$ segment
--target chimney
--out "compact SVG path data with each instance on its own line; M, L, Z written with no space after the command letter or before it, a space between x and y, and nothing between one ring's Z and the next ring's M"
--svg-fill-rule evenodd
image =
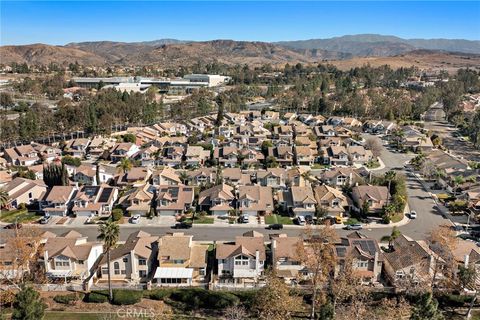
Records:
M464 267L467 268L468 268L469 260L469 256L467 253L464 257Z
M258 276L260 273L260 255L259 250L256 250L255 255L255 269Z

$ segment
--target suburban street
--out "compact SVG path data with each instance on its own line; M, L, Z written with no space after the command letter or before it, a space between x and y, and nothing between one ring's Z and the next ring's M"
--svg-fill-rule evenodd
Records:
M443 218L434 201L429 192L424 189L414 176L408 175L404 168L405 163L414 156L411 154L395 153L385 148L380 155L386 167L380 170L372 171L373 174L382 174L389 170L395 169L399 173L405 174L407 178L408 197L409 209L417 211L418 219L410 221L405 225L399 227L402 233L415 239L422 239L435 227L442 224L449 223L448 219ZM266 235L282 232L292 236L304 234L305 230L299 226L287 226L281 231L274 231L266 230L264 225L210 225L196 225L192 228L187 230L179 230L186 233L194 235L194 239L200 241L229 241L249 230L253 229ZM49 231L58 234L64 233L69 230L75 230L92 240L96 239L98 227L95 225L80 225L75 226L63 225L48 225L46 226L41 226L42 230ZM168 226L143 226L128 224L121 225L120 241L127 239L128 235L138 230L142 230L153 235L162 235L168 232L175 231ZM378 226L363 229L362 232L368 236L379 240L391 231L391 226ZM343 236L351 232L343 229L337 229L340 236ZM373 137L376 139L381 139L377 136L365 135L365 138Z
M425 129L430 130L442 138L442 143L445 147L451 151L453 151L456 156L461 157L470 161L480 161L480 150L474 148L472 143L461 139L452 135L457 130L454 126L445 121L436 121L432 122L425 122Z

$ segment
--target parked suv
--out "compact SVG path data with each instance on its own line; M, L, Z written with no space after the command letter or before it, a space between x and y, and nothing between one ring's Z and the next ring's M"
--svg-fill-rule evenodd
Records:
M40 220L40 224L46 224L51 220L51 216L49 214L45 214L45 216Z

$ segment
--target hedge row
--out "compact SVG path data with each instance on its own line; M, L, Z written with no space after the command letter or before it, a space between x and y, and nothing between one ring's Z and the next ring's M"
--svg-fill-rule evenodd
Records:
M91 303L101 303L108 302L108 291L104 290L100 291L93 291L87 294L84 299L84 302Z
M58 295L54 296L53 300L58 303L63 304L73 304L78 301L83 299L84 298L84 294L82 293L71 293L73 294L62 295Z
M134 304L139 302L143 296L143 292L141 291L125 289L113 289L113 297L112 304L117 305L129 305ZM96 290L98 291L93 291L86 295L84 299L85 302L94 303L101 303L108 302L109 296L108 290Z
M170 299L174 301L183 303L187 306L191 308L217 309L221 309L235 305L239 303L240 299L236 296L232 294L227 292L211 291L199 288L189 288L187 289L181 289L173 291L169 296Z

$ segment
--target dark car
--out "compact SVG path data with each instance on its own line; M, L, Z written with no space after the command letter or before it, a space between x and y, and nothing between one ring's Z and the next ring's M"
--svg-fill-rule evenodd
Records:
M271 230L279 230L283 229L283 224L272 224L268 226L267 225L266 229Z
M180 222L178 223L177 223L173 226L171 227L174 229L188 229L192 227L192 224L184 222Z
M310 215L306 215L305 218L307 224L313 224L314 220L312 216Z
M362 230L362 225L360 224L350 224L352 225L348 225L344 228L347 230Z
M13 224L9 224L4 227L4 229L20 229L22 228L22 224L20 223L11 223Z

